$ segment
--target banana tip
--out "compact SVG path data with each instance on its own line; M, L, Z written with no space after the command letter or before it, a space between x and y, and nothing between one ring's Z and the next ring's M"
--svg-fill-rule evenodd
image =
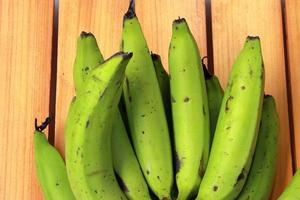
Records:
M130 59L133 55L133 53L131 52L129 53L123 53L123 58L126 59Z
M157 54L153 53L151 53L151 56L152 60L159 60L160 58L161 57Z
M265 93L264 98L272 98L272 95L266 94Z
M136 17L135 10L135 0L130 0L129 8L128 9L124 16L124 19L131 19L135 17Z
M185 18L181 18L180 15L177 20L176 18L173 22L173 24L175 24L186 23L186 22Z
M90 32L88 32L82 31L80 35L81 38L94 37L94 35Z
M259 36L247 36L247 40L260 40Z

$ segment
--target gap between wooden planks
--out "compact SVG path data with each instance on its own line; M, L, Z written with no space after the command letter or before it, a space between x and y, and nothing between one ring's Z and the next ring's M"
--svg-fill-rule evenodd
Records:
M290 85L291 99L290 98L292 116L293 116L292 120L293 132L292 136L294 137L292 141L293 141L294 150L295 168L300 168L300 86L299 82L300 75L300 71L299 67L300 63L300 30L300 1L290 0L285 0L285 19L287 43L287 53L289 82Z
M52 1L29 0L20 1L14 0L9 1L5 0L0 0L0 59L1 63L0 72L1 76L0 83L0 108L1 112L0 119L0 128L1 132L0 143L0 199L15 200L15 199L30 200L43 199L36 178L33 150L33 142L34 120L36 117L40 124L49 114L49 101L51 62L52 28L53 6Z
M272 199L276 199L284 189L291 177L292 173L292 161L290 145L289 117L288 110L287 93L283 37L282 14L281 5L280 1L267 0L263 1L259 0L246 0L242 1L236 0L224 0L222 1L212 0L212 27L213 37L214 59L214 71L219 77L224 87L231 67L236 56L242 47L247 35L256 35L260 36L262 47L266 78L265 85L266 93L274 96L276 100L280 121L279 149L276 176Z

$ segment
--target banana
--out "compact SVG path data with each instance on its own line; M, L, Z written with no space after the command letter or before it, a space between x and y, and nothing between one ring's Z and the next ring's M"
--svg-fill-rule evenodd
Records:
M100 65L103 61L103 57L98 47L96 39L92 33L87 33L83 31L77 40L77 49L76 56L73 68L73 76L75 88L76 91L81 90L81 88L84 84L83 83L88 75L92 70Z
M113 170L113 163L111 153L111 141L112 119L115 113L120 97L127 64L132 56L132 54L122 53L117 53L98 67L91 71L86 78L85 85L79 95L74 99L68 114L65 131L66 145L66 161L67 171L71 187L76 198L81 200L104 199L108 199L112 200L117 199L126 199L125 195L118 186Z
M168 73L167 73L162 64L160 56L157 54L155 54L151 53L151 55L152 61L154 66L160 89L163 101L166 114L169 123L173 122L169 118L171 114L171 109L170 90L170 82Z
M117 109L116 118L114 120L112 134L112 154L114 170L118 176L117 178L121 184L123 190L128 199L150 199L148 188L140 169L139 165L127 135L127 133L120 113ZM80 89L84 88L85 77L96 68L99 63L103 62L103 59L95 38L91 33L82 32L79 38L78 47L76 59L74 67L74 80L76 91L80 94ZM88 64L90 70L84 70ZM90 53L87 56L86 53ZM81 76L78 74L81 72Z
M37 125L37 120L35 120L34 143L34 150L36 169L38 179L43 192L44 198L47 200L76 200L73 194L68 180L67 173L64 161L57 150L49 143L45 135L42 131L47 127L51 120L47 118L44 123L40 126Z
M300 169L298 169L294 176L292 180L284 191L278 199L279 200L300 200Z
M209 160L205 174L201 183L198 195L196 200L227 200L236 198L243 186L247 177L255 147L261 114L264 86L264 71L259 37L252 37L248 36L243 48L236 60L231 71L228 84L223 98L210 155Z
M117 111L112 133L112 146L113 162L114 168L118 177L120 184L128 199L135 200L147 200L145 199L151 200L149 193L148 188L142 173L138 162L134 152L131 146L121 115L119 111Z
M207 89L208 103L210 120L211 142L212 142L214 135L215 130L218 118L221 105L224 93L219 81L218 77L209 73L209 72L203 62L202 64L205 77L206 89Z
M167 119L170 137L171 143L171 147L173 147L174 147L174 136L173 131L172 112L171 107L170 88L170 82L169 75L164 68L162 64L160 56L151 52L151 56L152 60L155 70L157 79L159 84L160 90L162 97L164 105L166 115ZM173 148L172 149L172 157L176 156L174 155L175 149L173 152Z
M278 143L279 121L274 98L268 95L264 99L263 106L260 129L258 136L257 143L252 165L247 179L245 184L241 193L237 199L240 200L269 200L272 187L272 183L274 179L275 171L276 157L277 155Z
M125 81L123 89L124 97L129 124L131 136L136 154L147 182L149 186L159 199L170 199L170 195L173 182L172 157L168 127L162 99L158 82L156 76L155 71L147 45L138 20L135 13L134 0L131 0L128 12L124 15L122 37L122 50L125 52L133 52L133 56L127 67Z
M171 91L172 111L174 135L175 139L176 161L176 182L178 190L178 199L186 199L196 196L206 165L208 159L210 134L209 119L209 113L206 89L204 75L201 65L202 65L198 48L196 43L185 19L179 18L173 22L172 37L169 49L169 66Z

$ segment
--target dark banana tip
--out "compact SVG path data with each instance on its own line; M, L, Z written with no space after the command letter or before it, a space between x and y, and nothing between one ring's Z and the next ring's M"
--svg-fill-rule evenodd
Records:
M120 56L121 56L125 59L130 59L132 57L133 53L129 52L130 53L124 53L123 51L119 51L121 52L118 52L114 54L106 60L103 62L106 62L115 57Z
M123 53L123 55L122 55L124 59L128 59L132 58L133 54L132 52L128 53Z
M136 17L135 8L135 0L130 0L129 8L128 9L124 16L124 20L127 19L131 19L135 17Z
M208 69L204 63L204 60L208 58L207 56L204 56L201 60L203 68L204 76L206 80L210 79L213 75L210 73L209 73Z
M94 37L94 35L90 32L88 32L82 31L80 35L81 38Z
M47 117L44 122L40 125L37 124L37 118L35 118L35 130L41 132L46 128L47 128L47 127L50 123L52 120L50 117Z
M178 17L178 19L174 20L173 23L174 24L186 23L186 19L184 18Z
M266 94L264 94L264 98L272 98L272 95Z
M259 36L247 36L247 40L260 40Z
M160 60L160 56L158 54L152 53L151 52L151 57L153 61L155 61Z

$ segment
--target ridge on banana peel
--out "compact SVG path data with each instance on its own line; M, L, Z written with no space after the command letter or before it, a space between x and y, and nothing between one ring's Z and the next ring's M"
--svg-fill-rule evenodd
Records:
M209 109L210 125L210 130L211 134L210 136L211 140L210 143L212 143L216 126L222 101L224 93L224 92L217 76L209 73L209 72L202 60L203 69L205 78L206 87L207 91L208 105Z
M261 113L263 99L264 83L264 70L259 37L254 37L248 36L243 48L239 54L233 65L223 99L218 119L207 168L199 189L197 200L230 200L236 198L242 189L248 174L255 148Z
M65 164L61 156L57 150L49 143L43 131L50 123L51 119L48 117L39 127L37 124L37 119L35 120L34 143L34 150L35 162L37 177L43 193L43 197L47 200L75 200L75 198L70 187Z
M209 113L205 80L199 51L195 40L184 18L179 18L173 22L172 29L172 37L169 49L169 66L171 91L172 113L176 155L176 183L178 190L178 200L188 199L196 196L204 172L207 164L209 152L210 140L210 130Z
M114 200L127 199L119 187L114 175L111 152L111 140L112 118L117 108L121 93L122 85L124 79L126 66L132 56L132 53L125 53L119 52L104 62L98 67L91 71L86 80L83 88L79 95L73 101L70 108L67 119L65 132L66 144L66 165L71 187L76 198L81 200L100 199L109 199Z
M164 109L163 102L150 53L135 12L135 1L131 0L129 8L125 14L123 20L122 42L121 47L124 52L132 52L133 56L127 67L125 82L123 88L123 92L126 110L128 117L130 133L134 148L143 173L148 185L159 199L170 199L171 191L173 184L173 178L172 157L168 126Z

